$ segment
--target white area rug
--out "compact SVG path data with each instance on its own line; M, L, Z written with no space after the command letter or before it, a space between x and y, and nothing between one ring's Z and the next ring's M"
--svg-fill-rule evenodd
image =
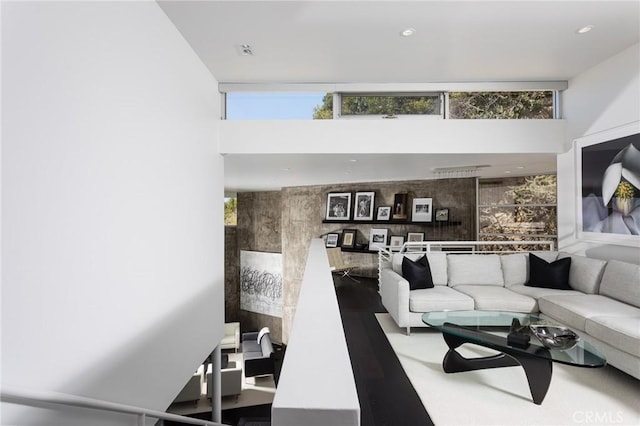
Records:
M449 374L443 372L441 363L448 348L440 333L428 328L412 328L410 336L406 336L405 329L400 329L387 313L375 315L399 360L434 423L439 426L450 425L567 425L575 424L590 425L640 425L640 381L611 367L593 369L567 366L557 363L553 363L553 374L551 384L543 403L539 405L533 404L524 370L520 367L510 367ZM458 350L465 356L485 356L496 352L470 345L464 345Z

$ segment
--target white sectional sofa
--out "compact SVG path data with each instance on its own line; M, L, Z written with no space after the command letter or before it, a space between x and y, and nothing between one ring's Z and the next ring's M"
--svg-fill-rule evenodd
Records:
M555 251L532 252L549 263L570 256L571 262L568 279L569 290L527 286L529 275L529 253L495 254L464 254L441 252L409 252L393 253L390 262L381 262L379 280L382 303L396 323L410 334L410 327L426 327L421 318L424 312L448 310L495 310L534 313L572 328L585 340L593 344L606 356L608 363L640 380L640 265L614 261L607 261ZM402 277L402 263L405 256L415 260L426 254L431 272L434 288L410 290L409 282Z

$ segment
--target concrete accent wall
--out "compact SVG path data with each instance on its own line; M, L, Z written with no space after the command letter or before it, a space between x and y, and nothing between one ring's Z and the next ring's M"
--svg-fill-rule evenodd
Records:
M425 240L474 240L476 236L476 189L475 178L423 180L288 187L279 192L239 193L238 198L237 250L235 259L228 253L232 250L228 246L227 264L230 271L235 260L235 271L239 271L239 250L247 250L283 253L283 319L240 310L240 318L243 331L255 330L268 325L275 339L287 342L289 332L295 313L311 240L329 232L340 232L344 229L358 229L358 242L368 242L369 232L372 227L389 229L389 236L400 235L406 236L408 232L425 232ZM375 206L392 205L395 193L408 192L410 208L413 197L433 197L433 209L445 207L450 209L449 216L451 221L462 222L458 225L437 224L433 226L421 224L385 224L323 223L325 217L327 194L331 192L351 192L355 196L356 191L375 191ZM342 252L346 263L363 265L355 274L377 278L377 253L354 253ZM230 297L239 297L239 278L232 285L236 286L234 291L229 292ZM239 310L239 299L226 302L228 307L236 302Z
M359 229L358 242L365 242L369 237L369 231L372 227L389 229L389 235L402 235L406 236L407 232L425 232L425 240L474 240L476 235L475 186L475 178L460 179L422 180L311 186L283 188L282 193L282 207L283 297L283 341L288 342L288 334L294 317L308 253L311 240L329 232L340 232L344 229ZM395 193L405 192L409 193L409 207L414 197L433 197L433 209L444 207L450 208L450 220L463 222L459 225L427 226L409 223L405 225L388 224L372 225L329 223L322 223L325 217L327 193L332 192L351 192L355 195L356 191L375 191L375 206L392 205ZM360 275L377 277L377 255L366 253L343 253L346 262L362 264L366 266L357 271Z
M256 331L266 326L270 328L272 338L276 341L282 341L282 319L280 318L239 309L239 273L240 251L244 250L277 253L282 253L282 238L281 234L282 210L281 194L278 190L268 192L244 193L238 193L237 249L236 254L236 289L239 317L241 324L242 331Z
M225 269L224 273L225 279L225 322L239 322L241 318L240 311L239 273L239 255L237 233L237 226L225 226Z

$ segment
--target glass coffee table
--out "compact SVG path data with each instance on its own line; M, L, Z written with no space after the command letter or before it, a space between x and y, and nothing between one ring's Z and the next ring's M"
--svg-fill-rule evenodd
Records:
M579 339L566 343L559 348L546 347L532 331L532 326L543 331L564 329L569 334L570 330L532 314L497 311L438 311L426 313L421 317L424 323L442 332L443 337L449 348L443 360L443 368L446 373L452 373L492 368L515 366L522 366L525 372L534 403L540 405L544 399L551 382L553 362L580 367L603 367L606 363L605 357L590 344ZM499 351L498 355L476 358L466 358L455 350L466 342ZM553 346L553 341L547 341L547 345ZM556 336L560 339L566 334Z

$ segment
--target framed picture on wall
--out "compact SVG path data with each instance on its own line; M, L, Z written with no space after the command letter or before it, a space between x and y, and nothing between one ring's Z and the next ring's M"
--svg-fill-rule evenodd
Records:
M576 204L576 219L577 235L578 239L591 240L640 247L640 120L630 124L575 140L577 197Z
M355 196L354 213L354 220L373 220L374 210L374 202L375 192L356 192Z
M407 243L418 243L424 241L425 237L425 236L424 232L408 232L407 237ZM413 246L415 247L409 247L408 246L407 251L422 251L422 248L418 246L418 247Z
M441 209L436 209L435 214L435 221L438 222L447 222L449 219L449 209L447 208L439 208Z
M408 199L408 193L399 193L394 195L393 214L392 218L395 220L406 220L408 217L408 205L407 207Z
M328 233L326 237L326 247L331 248L337 247L338 245L339 238L339 234L337 233Z
M327 197L326 210L326 220L349 220L351 216L351 193L329 193Z
M378 248L384 248L387 244L388 229L379 229L373 228L370 230L369 247L369 251L378 251Z
M357 230L353 229L346 229L344 230L343 231L341 248L351 249L355 248L357 234Z
M391 219L391 206L380 206L377 209L376 221L387 221Z
M393 251L400 251L401 248L404 243L405 237L403 236L399 236L395 235L397 236L391 236L390 239L390 250Z
M411 218L412 222L432 222L432 198L414 198L413 201L412 216Z

